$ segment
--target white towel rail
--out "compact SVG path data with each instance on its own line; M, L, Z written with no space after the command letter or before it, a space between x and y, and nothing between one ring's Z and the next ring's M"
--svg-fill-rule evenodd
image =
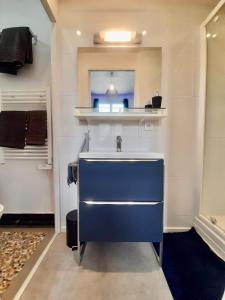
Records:
M7 110L23 110L42 109L46 109L47 113L47 124L48 138L43 146L27 146L23 149L1 148L0 155L0 162L3 163L8 160L45 160L47 164L41 164L39 168L42 169L51 169L52 161L52 138L51 113L50 88L35 90L0 90L0 111ZM35 108L32 106L35 105Z

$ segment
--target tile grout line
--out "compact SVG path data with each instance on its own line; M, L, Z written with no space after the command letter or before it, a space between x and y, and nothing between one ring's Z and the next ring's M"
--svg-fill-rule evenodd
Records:
M35 273L46 255L49 249L54 241L56 236L57 236L57 233L55 233L52 238L47 245L41 254L34 266L31 270L29 274L28 275L20 288L14 297L13 300L19 300Z

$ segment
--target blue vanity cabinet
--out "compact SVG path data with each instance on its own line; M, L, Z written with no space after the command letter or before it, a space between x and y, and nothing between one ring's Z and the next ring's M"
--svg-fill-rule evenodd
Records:
M79 231L80 241L119 242L161 242L163 231L163 192L164 162L162 159L158 160L137 160L133 161L129 160L92 160L80 159L79 164Z
M147 204L149 203L141 204L99 204L88 204L81 201L80 204L80 237L81 241L115 242L160 242L162 238L163 224L162 225L163 204L162 202Z
M87 200L98 201L163 201L163 174L164 164L163 160L142 160L138 161L126 160L112 160L108 161L104 160L90 160L80 159L79 164L80 197L81 202Z

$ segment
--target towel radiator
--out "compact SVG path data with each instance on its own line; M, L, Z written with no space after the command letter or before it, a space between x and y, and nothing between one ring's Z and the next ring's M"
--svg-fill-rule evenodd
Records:
M38 169L52 169L52 136L51 113L51 102L50 91L51 90L48 88L37 90L0 90L0 111L9 110L47 110L47 122L48 140L47 138L44 146L27 146L23 149L0 148L0 163L4 163L8 160L42 160L46 161L46 163L38 165Z

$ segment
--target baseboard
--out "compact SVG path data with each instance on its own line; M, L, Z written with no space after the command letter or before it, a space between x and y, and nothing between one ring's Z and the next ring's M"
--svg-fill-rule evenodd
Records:
M191 229L191 227L164 227L164 233L177 232L183 232L187 231Z
M61 226L61 232L64 233L66 232L66 226Z
M54 227L54 214L16 214L18 213L13 214L9 213L4 213L6 214L3 214L0 220L0 226L13 227Z
M194 226L196 230L202 238L209 246L212 250L214 252L225 261L225 232L224 234L221 229L220 233L219 233L217 228L214 229L212 226L216 226L211 224L210 223L205 217L201 216L195 218L194 222Z

